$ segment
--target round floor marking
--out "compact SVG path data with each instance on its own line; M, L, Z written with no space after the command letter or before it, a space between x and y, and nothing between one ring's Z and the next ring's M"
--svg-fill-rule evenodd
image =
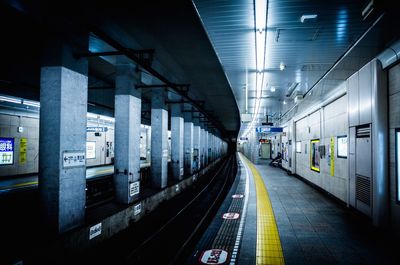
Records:
M233 197L231 198L236 199L242 198L245 196L242 194L235 194L231 196Z
M222 264L226 262L228 256L228 252L224 250L220 249L211 249L203 252L200 258L200 262L203 264Z
M224 213L222 217L224 219L238 219L240 215L239 213L229 212L228 213Z

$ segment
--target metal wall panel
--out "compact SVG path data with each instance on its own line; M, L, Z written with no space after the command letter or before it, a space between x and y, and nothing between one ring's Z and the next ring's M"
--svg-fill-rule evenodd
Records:
M355 185L356 175L356 152L355 154L356 146L356 138L355 127L351 127L349 131L349 183L349 204L354 207L356 207L355 189L356 189Z
M371 150L371 139L366 137L367 138L357 138L356 141L356 174L371 178L372 172Z
M360 124L359 121L359 81L358 72L357 72L349 78L347 82L348 86L348 101L349 121L349 126L356 126Z
M372 76L371 63L369 63L359 70L359 124L367 124L372 122Z

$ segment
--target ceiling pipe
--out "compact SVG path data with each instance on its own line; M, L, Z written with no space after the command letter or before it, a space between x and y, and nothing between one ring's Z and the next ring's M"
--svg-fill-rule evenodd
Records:
M150 66L142 63L139 57L130 49L125 47L102 31L96 29L92 30L95 35L119 51L139 65L149 73L158 79L173 90L176 93L187 100L197 109L213 123L225 137L232 141L224 127L205 111L197 102L181 91L177 85L171 82L165 77Z
M381 63L382 64L382 68L385 69L390 66L394 64L400 60L400 40L397 40L397 41L382 52L376 57Z

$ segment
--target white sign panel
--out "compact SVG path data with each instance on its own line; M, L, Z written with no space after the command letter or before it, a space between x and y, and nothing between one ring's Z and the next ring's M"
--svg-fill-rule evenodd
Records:
M63 154L63 168L82 167L83 167L86 165L86 161L85 156L86 158L85 152L73 151L64 151Z
M140 183L141 182L137 181L130 184L130 196L135 196L133 195L139 194L140 190Z
M95 225L91 227L90 226L89 236L89 240L90 240L100 235L102 230L102 223L99 223Z
M96 157L96 142L94 141L87 141L86 144L86 158L89 159L95 159Z
M141 213L141 203L140 203L134 206L134 214L135 216Z
M164 157L168 157L168 149L164 149L162 153L163 158Z
M228 254L227 251L220 249L212 249L203 252L200 261L204 264L222 264L226 262Z
M338 142L337 151L337 156L342 158L346 158L347 156L347 136L341 136L337 138Z
M180 168L180 176L183 176L184 174L184 168Z

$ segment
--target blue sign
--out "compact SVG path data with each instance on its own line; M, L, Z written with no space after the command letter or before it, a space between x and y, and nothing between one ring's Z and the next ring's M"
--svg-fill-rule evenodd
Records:
M260 133L275 132L283 132L283 128L281 127L256 127L256 132Z
M13 164L14 146L14 138L0 138L0 165L11 165Z
M87 127L87 132L106 132L108 131L108 127Z

